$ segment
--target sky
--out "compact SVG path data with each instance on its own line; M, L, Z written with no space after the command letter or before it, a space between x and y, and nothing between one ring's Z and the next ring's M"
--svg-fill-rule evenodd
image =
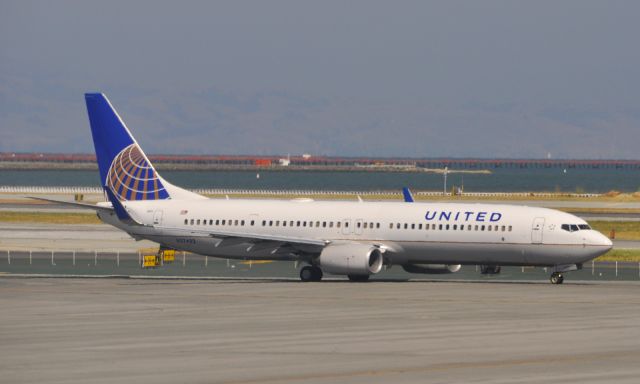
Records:
M592 158L640 159L640 52L638 48L640 1L541 0L425 1L304 1L118 1L0 1L0 152L93 153L93 148L83 97L84 92L105 92L147 154L310 154L336 156L412 157Z

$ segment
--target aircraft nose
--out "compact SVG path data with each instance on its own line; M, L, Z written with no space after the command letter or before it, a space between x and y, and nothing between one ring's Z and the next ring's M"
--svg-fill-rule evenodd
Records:
M598 233L598 236L597 243L603 246L603 247L607 247L607 249L611 249L613 245L612 240L600 233Z
M612 242L609 238L602 234L598 232L594 231L592 236L590 236L590 240L592 245L598 250L600 254L603 254L610 250L613 246Z

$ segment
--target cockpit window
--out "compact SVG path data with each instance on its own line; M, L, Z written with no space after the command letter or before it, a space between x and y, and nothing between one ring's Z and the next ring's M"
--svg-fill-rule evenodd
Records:
M590 230L591 228L589 225L585 224L578 224L580 225L572 224L561 224L561 229L569 232L573 232L581 230Z

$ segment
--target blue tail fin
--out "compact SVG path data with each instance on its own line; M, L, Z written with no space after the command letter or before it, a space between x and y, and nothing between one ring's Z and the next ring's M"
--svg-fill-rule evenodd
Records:
M102 185L110 189L119 200L156 200L171 198L165 186L165 182L157 173L105 95L100 93L87 93L85 97Z

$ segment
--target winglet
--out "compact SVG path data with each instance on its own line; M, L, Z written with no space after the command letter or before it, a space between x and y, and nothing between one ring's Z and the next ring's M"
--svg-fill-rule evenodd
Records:
M402 190L403 195L405 203L406 202L410 202L408 203L414 202L414 199L412 194L408 187L403 187Z

